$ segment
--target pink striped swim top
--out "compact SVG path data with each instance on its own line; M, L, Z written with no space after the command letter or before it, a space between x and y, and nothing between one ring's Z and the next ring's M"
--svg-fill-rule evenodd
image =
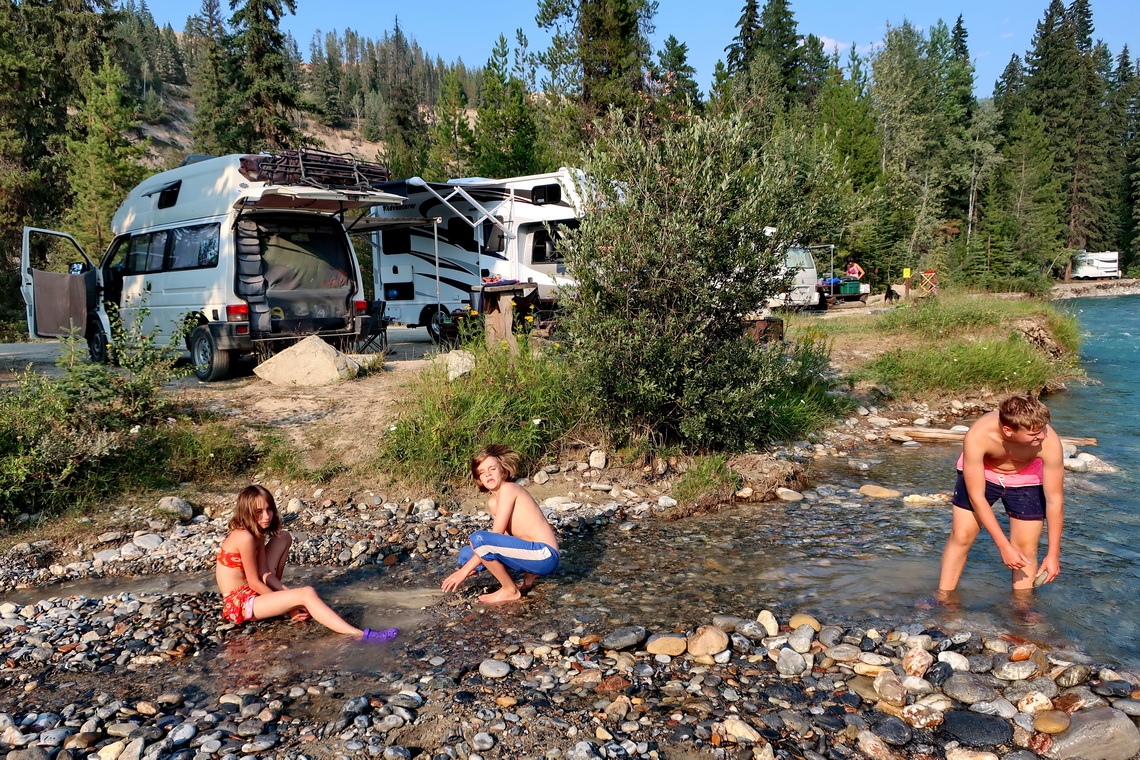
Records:
M1013 473L997 471L988 467L984 468L985 479L989 482L994 483L1006 488L1013 487L1038 486L1043 484L1043 460L1039 457L1033 460L1021 470ZM964 454L960 454L955 467L960 471L963 471Z

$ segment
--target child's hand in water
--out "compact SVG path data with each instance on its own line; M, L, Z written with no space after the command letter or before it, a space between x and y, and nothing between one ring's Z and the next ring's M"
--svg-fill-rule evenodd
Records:
M289 616L293 622L303 622L310 619L311 615L305 607L299 607L290 611Z
M452 573L445 579L441 585L441 589L446 592L456 591L458 588L468 575L461 569Z

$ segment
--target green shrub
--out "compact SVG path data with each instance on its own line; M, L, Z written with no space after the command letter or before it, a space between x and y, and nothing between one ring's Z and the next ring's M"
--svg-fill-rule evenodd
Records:
M742 321L789 287L780 247L790 240L832 236L840 227L844 210L843 169L833 164L830 150L796 128L785 129L763 143L757 139L757 127L740 115L691 117L662 131L616 119L603 124L582 168L589 179L578 187L587 211L562 246L575 287L565 300L567 329L574 359L581 362L589 389L615 438L646 437L658 445L680 443L702 449L740 449L775 439L798 435L835 410L820 370L826 356L815 344L788 352L781 346L758 346L742 339ZM770 238L764 228L777 227L778 235Z
M186 371L173 365L179 353L129 331L120 331L116 345L124 367L117 369L91 363L82 358L83 344L74 337L65 341L57 364L64 373L54 379L29 372L19 377L13 387L0 391L0 517L8 518L21 512L49 512L87 503L123 491L166 486L185 480L223 477L238 472L250 462L253 450L235 431L219 423L199 420L170 404L161 394L162 385Z
M514 338L491 351L481 340L464 345L474 360L473 370L449 382L445 365L440 361L425 369L409 391L410 406L381 441L380 462L386 469L411 481L441 486L468 478L468 459L484 446L493 443L507 444L519 452L528 466L538 462L587 418L588 408L575 371L556 347L534 348L522 339Z

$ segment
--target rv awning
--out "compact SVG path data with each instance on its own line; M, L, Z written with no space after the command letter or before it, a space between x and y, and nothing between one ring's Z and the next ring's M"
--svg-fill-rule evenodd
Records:
M431 218L416 217L390 218L368 216L361 218L354 223L347 224L348 231L352 234L370 232L378 230L419 227L429 227L441 221L439 217Z
M287 209L316 211L330 213L337 213L345 210L380 205L401 204L406 198L395 194L379 191L368 192L344 190L330 190L301 186L269 186L261 189L260 194L244 195L235 202L234 207L238 209Z

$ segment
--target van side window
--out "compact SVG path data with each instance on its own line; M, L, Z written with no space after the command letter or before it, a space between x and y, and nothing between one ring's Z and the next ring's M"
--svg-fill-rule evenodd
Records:
M162 271L168 232L163 231L154 233L148 233L132 236L129 243L126 274L142 274L158 272Z
M214 267L218 264L219 238L220 224L206 224L173 229L173 244L169 269L174 270Z

